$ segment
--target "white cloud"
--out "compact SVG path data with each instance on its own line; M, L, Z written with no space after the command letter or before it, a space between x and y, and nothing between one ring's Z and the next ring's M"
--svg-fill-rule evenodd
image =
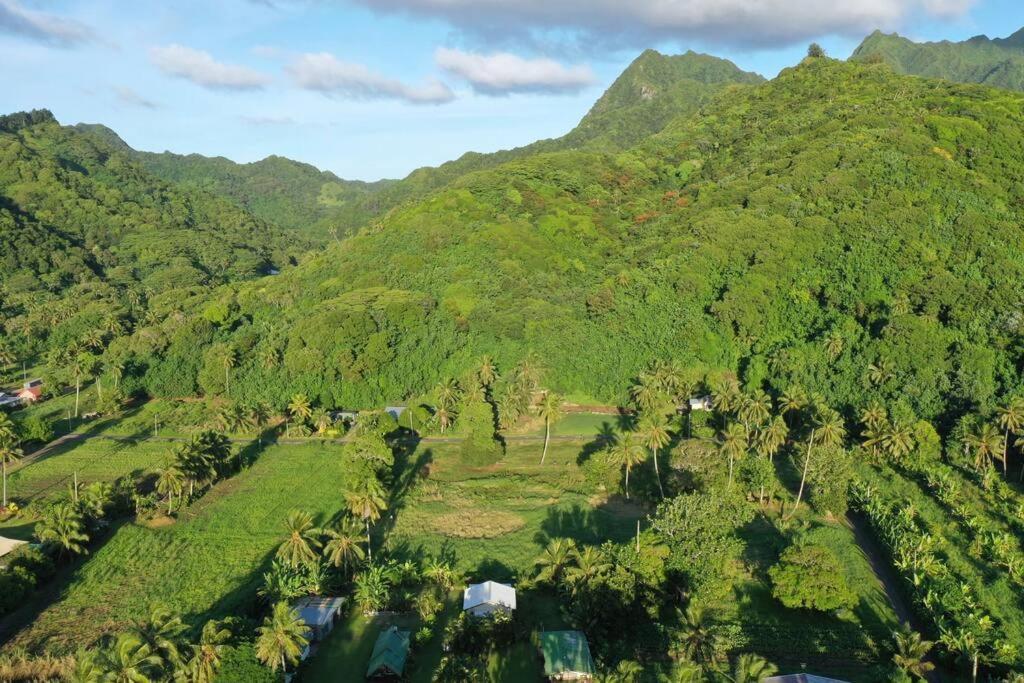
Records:
M876 28L896 29L911 17L922 14L944 18L960 15L968 10L977 0L844 0L829 2L818 0L611 0L354 0L375 11L401 12L445 20L459 29L495 40L522 38L538 39L554 32L569 32L583 45L589 45L596 49L609 44L647 46L659 40L698 40L705 43L747 47L777 47L832 34L860 37Z
M156 109L160 106L153 101L146 98L131 88L122 86L114 86L113 90L118 100L122 103L130 106L148 109Z
M419 85L410 85L374 72L361 64L342 62L329 53L305 53L286 68L298 87L346 98L371 100L380 99L394 99L416 104L440 104L454 100L454 94L448 86L435 79L430 79Z
M545 58L527 59L505 52L487 55L448 48L438 48L435 54L435 61L439 67L469 82L476 91L484 94L497 95L519 92L575 93L595 82L594 74L588 66L565 66L554 60Z
M151 48L150 59L160 70L169 75L182 78L209 89L218 90L251 90L260 89L270 82L269 76L258 71L246 67L218 62L209 53L175 44L167 46Z
M238 118L244 123L255 126L283 126L292 125L296 123L293 118L284 116L258 116L242 115Z
M0 0L0 31L20 36L41 42L63 47L70 47L93 40L96 34L89 27L79 22L54 15L30 10L23 7L14 0Z

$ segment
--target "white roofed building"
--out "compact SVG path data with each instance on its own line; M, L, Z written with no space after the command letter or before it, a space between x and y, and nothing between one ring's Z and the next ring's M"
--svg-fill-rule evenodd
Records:
M514 587L491 581L470 585L464 591L463 610L474 616L485 616L498 611L511 611L516 609L516 595Z

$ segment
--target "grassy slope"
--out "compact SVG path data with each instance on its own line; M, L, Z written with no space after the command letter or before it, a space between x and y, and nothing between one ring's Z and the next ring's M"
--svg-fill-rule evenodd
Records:
M82 643L144 615L151 605L162 603L183 614L191 624L200 623L208 616L237 613L251 602L263 568L281 540L283 520L289 510L301 507L325 522L343 507L341 492L345 487L345 465L334 447L311 445L267 448L252 468L217 486L189 509L175 525L154 530L133 524L124 525L73 574L57 602L46 607L31 624L14 639L14 644L63 648Z

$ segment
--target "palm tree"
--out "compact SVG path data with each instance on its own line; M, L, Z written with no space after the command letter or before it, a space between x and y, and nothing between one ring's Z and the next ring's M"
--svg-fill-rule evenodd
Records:
M910 427L904 423L900 422L896 422L887 425L881 435L881 446L892 459L897 461L910 454L914 449L913 433Z
M311 416L311 407L308 398L303 394L295 394L292 398L288 406L288 412L290 413L292 420L298 420L302 423ZM290 421L289 423L289 437L290 435Z
M222 359L222 364L225 374L225 395L230 395L230 370L236 365L237 357L235 349L229 345L225 349Z
M358 525L353 519L346 517L339 522L336 526L325 530L328 540L324 547L324 556L336 567L343 567L347 576L351 568L365 558L365 552L360 545L363 541L358 536Z
M655 473L661 498L665 497L661 479L658 461L658 451L668 445L671 440L671 436L667 428L667 422L662 414L656 414L642 419L638 431L645 446L651 450Z
M367 556L372 565L372 543L370 535L370 528L371 522L375 522L380 518L382 511L387 509L384 489L375 477L367 477L363 482L361 487L345 493L345 498L349 511L364 521L366 530L367 546Z
M480 365L477 371L477 375L480 382L484 387L490 387L498 377L495 363L491 357L485 355L481 360Z
M820 407L807 444L798 495L794 507L789 516L795 514L801 502L805 486L813 449L816 434L821 445L832 447L840 445L845 437L845 428L839 414L830 408Z
M923 639L920 633L911 630L909 625L904 625L902 629L894 634L896 645L896 652L893 656L893 661L900 670L919 679L924 679L928 673L934 669L934 664L926 660L927 654L935 643Z
M728 457L729 461L729 473L728 486L731 488L734 478L734 463L736 459L741 457L745 454L748 444L748 437L746 428L741 424L737 422L732 422L727 427L720 435L719 449L722 454Z
M660 393L658 387L658 383L654 377L646 373L641 373L636 384L630 388L630 393L637 406L644 412L650 412L659 401Z
M454 418L454 416L450 409L443 404L439 404L435 414L437 418L441 433L444 434L447 429L450 425Z
M754 426L758 426L764 424L770 417L772 406L770 397L764 391L758 391L753 395L745 399L739 409L739 414L740 418L744 423L748 431Z
M198 644L192 646L192 656L187 666L187 670L190 683L212 683L216 677L226 645L230 641L232 634L230 630L224 627L222 623L215 620L210 620L203 627Z
M449 408L449 409L458 403L460 394L458 382L452 378L448 378L439 385L437 390L439 406Z
M756 683L770 677L774 676L778 671L777 667L758 655L751 653L742 653L735 661L731 678L733 683Z
M884 407L877 403L873 403L862 411L860 418L861 423L869 429L876 429L882 425L887 419L887 413Z
M621 434L610 447L607 454L613 464L625 469L625 490L626 498L629 499L629 476L632 468L645 460L641 447L635 442L633 433L628 431Z
M798 386L792 386L782 393L780 400L783 415L785 416L791 413L795 414L800 412L806 407L808 399L806 393L802 387Z
M147 620L136 624L133 632L138 638L140 642L147 646L150 652L156 655L164 662L174 668L180 667L183 663L181 651L183 643L183 635L187 629L181 618L165 607L159 606L152 610Z
M316 527L311 514L300 510L294 510L288 513L285 524L287 534L285 539L278 548L276 556L290 567L294 568L311 563L317 559L317 551L321 546L320 536L322 531Z
M1000 436L996 427L986 422L975 430L967 433L964 438L965 446L974 451L975 457L974 467L979 472L990 464L1000 446Z
M558 586L565 570L573 560L576 550L575 542L571 539L556 538L550 541L534 563L538 569L537 580L549 582L553 585Z
M316 434L323 435L333 422L328 412L322 408L315 410L312 416L312 422L318 433Z
M538 413L545 423L545 437L541 463L543 465L546 458L546 454L548 450L550 435L550 429L552 422L557 421L562 415L562 398L553 392L549 391L545 394L538 408Z
M575 565L567 568L565 572L567 583L571 586L574 593L579 586L586 585L602 574L611 569L613 565L608 560L607 556L599 547L588 546L581 550L577 549L574 557Z
M282 601L275 604L272 613L257 630L258 636L255 645L256 657L275 672L280 668L285 673L289 664L296 665L309 641L305 634L308 628L297 612L290 607L287 602Z
M701 665L708 664L714 659L716 652L716 638L710 627L705 610L699 605L691 603L683 614L679 635L680 639L679 648L683 656L687 659Z
M756 447L759 454L767 457L773 463L774 457L786 442L790 430L781 416L776 416L763 430L758 433Z
M886 359L880 359L875 363L869 365L867 374L869 382L875 386L880 386L891 378L892 372Z
M1004 476L1008 476L1008 440L1010 432L1019 433L1024 426L1024 399L1019 397L1015 397L1004 406L997 408L998 421L1004 432L1002 460L1004 472Z
M173 514L174 500L175 496L181 496L184 489L184 476L180 468L175 464L170 464L159 470L156 482L156 489L159 495L167 497L168 501L168 514Z
M62 557L73 554L83 554L87 552L83 544L87 543L89 539L85 532L82 516L72 504L64 502L53 505L46 509L41 520L36 526L35 533L41 542L54 544Z
M160 657L133 632L119 634L116 639L100 656L100 666L105 672L102 679L105 683L148 683L152 680L156 680L163 662Z
M713 406L716 411L723 414L731 412L738 408L742 394L738 383L735 377L726 377L713 389Z
M643 668L638 662L630 660L623 660L618 663L615 669L599 677L600 683L637 683L643 673Z
M16 426L5 413L0 412L0 468L2 468L2 504L1 508L6 509L8 505L7 484L7 468L22 457L23 453L19 446L19 438Z

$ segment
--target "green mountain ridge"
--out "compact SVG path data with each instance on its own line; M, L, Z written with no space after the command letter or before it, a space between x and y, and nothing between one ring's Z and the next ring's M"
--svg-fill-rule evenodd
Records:
M624 150L660 130L671 118L695 111L719 91L731 85L750 85L764 82L763 76L742 71L730 61L690 51L683 55L667 56L648 49L625 70L574 129L560 138L542 140L523 147L484 154L472 152L440 166L416 169L402 180L383 180L371 183L344 180L304 163L274 156L250 164L239 164L224 158L134 151L107 127L82 123L78 128L130 153L148 170L163 179L226 197L252 214L281 227L323 240L332 229L341 234L349 233L404 202L417 199L444 186L463 175L537 153L576 149L611 151Z
M1006 38L991 39L982 34L960 42L949 41L916 43L897 34L886 34L876 31L867 37L855 50L851 56L852 61L881 60L889 64L898 72L904 74L947 79L956 82L976 83L1012 90L1024 90L1024 28Z

